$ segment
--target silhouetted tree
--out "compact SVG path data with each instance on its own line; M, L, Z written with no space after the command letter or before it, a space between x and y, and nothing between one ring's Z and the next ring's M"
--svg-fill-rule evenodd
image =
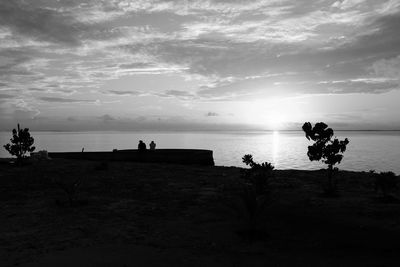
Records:
M329 126L322 122L316 123L313 128L310 122L306 122L302 127L307 139L315 141L314 145L308 146L308 150L307 155L311 161L317 161L322 160L322 162L328 165L328 185L324 192L331 194L336 193L336 186L333 180L333 166L340 163L343 157L344 156L340 153L344 153L349 140L346 138L340 141L336 138L332 140L334 133L332 129L327 127Z
M5 149L12 155L17 157L17 160L20 164L25 157L27 157L24 155L28 152L32 152L36 149L33 145L34 141L34 138L30 136L29 130L28 128L22 129L20 129L20 125L18 124L17 130L15 129L12 130L13 137L10 140L11 144L9 143L5 145L4 146Z

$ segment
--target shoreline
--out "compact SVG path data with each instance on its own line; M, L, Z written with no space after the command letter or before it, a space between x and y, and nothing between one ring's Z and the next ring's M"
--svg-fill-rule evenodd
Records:
M278 171L302 171L307 172L324 171L328 169L324 166L320 168L306 169L292 169L288 168L284 169L278 169L276 168L273 170ZM371 171L369 170L358 170L344 169L340 168L340 164L339 167L339 171L342 172L356 173L367 174ZM183 164L165 163L155 163L150 162L146 163L144 161L144 164L158 164L162 165L166 164L168 165L173 164L171 165L186 166L197 166L201 167L203 165L199 164L191 164L187 165ZM214 165L210 167L230 168L247 169L250 167L247 167L243 162L243 166L238 166ZM7 163L7 161L12 161L17 159L15 158L10 158L0 157L0 164L3 163ZM82 159L82 161L102 162L102 160L88 160ZM391 170L381 170L379 171L374 172L378 174L381 172L386 172ZM130 163L134 164L139 162L137 162L122 161L120 162ZM400 176L398 173L394 172L396 176ZM49 161L53 160L50 157ZM44 163L48 160L43 160Z

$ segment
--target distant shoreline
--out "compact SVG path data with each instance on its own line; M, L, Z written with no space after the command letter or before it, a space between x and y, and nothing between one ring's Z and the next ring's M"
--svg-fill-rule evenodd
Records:
M124 133L137 132L160 133L183 133L187 132L188 133L257 133L286 132L302 132L302 130L146 130L141 129L137 130L81 130L77 131L65 130L31 130L31 132L43 132L66 133L97 133L101 132L114 133ZM340 129L342 130L333 130L336 132L400 132L400 129L383 130L365 129L367 130L348 129L344 129L346 130ZM9 130L0 130L0 133L10 133L11 129Z

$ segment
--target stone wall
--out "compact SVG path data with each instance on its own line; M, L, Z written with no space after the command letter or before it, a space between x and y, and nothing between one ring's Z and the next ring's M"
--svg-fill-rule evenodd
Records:
M213 155L213 151L209 150L185 149L159 149L155 150L137 151L139 150L118 150L111 152L48 152L50 158L80 159L89 160L93 160L122 161L144 162L161 163L188 164L195 164L213 166L214 164Z

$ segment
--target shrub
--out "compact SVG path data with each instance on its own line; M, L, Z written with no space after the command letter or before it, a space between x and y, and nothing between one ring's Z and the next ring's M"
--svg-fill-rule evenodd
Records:
M381 192L384 198L388 198L398 187L397 185L398 181L397 177L393 172L389 171L390 172L382 172L379 174L375 176L375 190L377 193Z
M250 169L245 169L241 176L249 183L253 186L257 194L262 194L266 192L269 178L272 176L274 167L271 163L265 162L261 164L254 162L252 155L247 154L242 157L242 161L248 166L250 166Z
M245 209L247 214L248 222L248 227L243 233L248 234L250 239L254 239L253 234L261 232L255 228L257 219L268 203L270 199L269 180L273 175L273 171L274 167L271 163L265 162L261 164L254 162L252 155L246 154L242 159L245 164L251 168L243 170L241 177L243 178L245 182L243 186L243 191L241 195L240 195Z
M267 203L268 198L267 194L257 194L257 193L254 187L248 184L244 187L244 189L242 195L243 201L244 199L244 204L248 213L250 220L253 221L255 220L256 216L263 208Z
M325 189L325 193L331 195L336 193L336 184L333 178L333 166L340 163L343 158L343 154L349 141L346 137L345 140L332 139L334 133L332 129L322 122L316 123L313 128L310 122L306 122L302 127L307 139L316 142L312 145L308 146L308 150L307 155L311 161L318 161L320 160L324 163L328 165L328 181L327 186Z
M55 184L62 190L64 191L68 199L69 204L71 207L80 204L78 200L78 194L80 187L82 183L82 179L81 178L77 178L72 182L62 182L59 180L54 180Z
M13 137L10 140L11 143L4 145L4 147L12 156L16 156L19 163L23 162L21 161L27 156L25 156L27 152L32 152L36 149L33 145L34 141L34 138L30 136L29 130L28 128L22 129L20 129L20 125L18 124L17 130L15 129L12 130Z
M101 162L97 165L95 166L95 170L100 171L107 171L109 169L109 165L107 161L102 161L104 162Z

